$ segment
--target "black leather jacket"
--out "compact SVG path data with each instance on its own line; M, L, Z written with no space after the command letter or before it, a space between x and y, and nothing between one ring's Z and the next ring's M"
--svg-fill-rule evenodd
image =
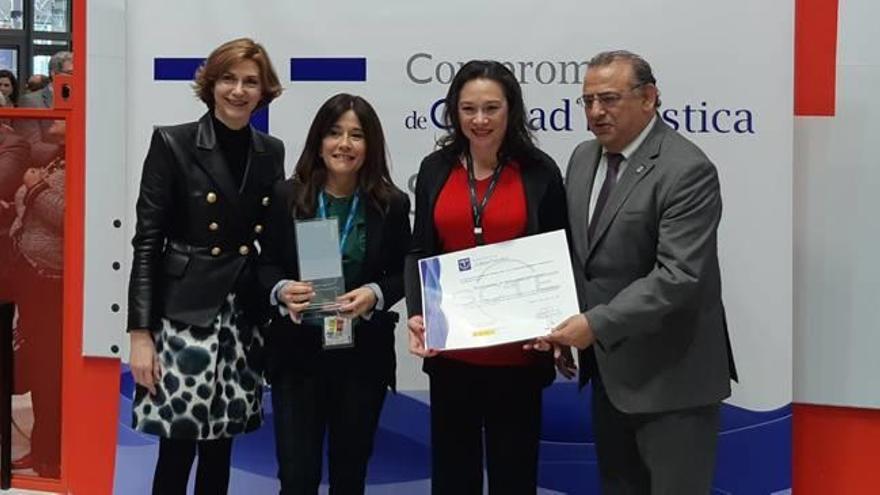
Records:
M256 130L253 132L247 167L240 192L231 176L215 136L209 112L197 122L158 128L154 131L143 169L138 200L136 233L132 241L134 249L129 287L128 328L159 330L161 317L189 325L210 326L228 294L234 290L256 324L265 317L268 296L258 289L251 265L257 254L255 243L265 232L265 222L273 184L283 178L284 147L281 141Z

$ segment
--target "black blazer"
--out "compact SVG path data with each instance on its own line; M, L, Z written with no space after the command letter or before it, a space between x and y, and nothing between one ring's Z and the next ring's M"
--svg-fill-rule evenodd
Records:
M420 259L441 254L434 219L434 210L436 201L452 170L459 162L458 156L442 148L427 156L421 163L417 178L415 197L416 204L412 246L407 257L405 281L407 305L409 316L422 315L422 306L418 265ZM514 157L521 165L521 175L525 194L527 219L525 236L568 228L565 192L560 171L553 159L536 148L531 156ZM552 360L547 359L543 368L551 380L554 375ZM424 370L430 372L434 357L424 361Z
M370 202L366 201L366 249L365 258L359 278L347 286L360 286L370 283L378 284L383 294L384 310L374 310L370 320L362 320L355 328L355 347L351 349L333 350L337 355L348 353L358 360L365 373L375 373L393 389L395 382L396 360L394 350L394 332L399 316L388 310L404 296L403 275L404 261L411 239L409 215L410 203L407 195L397 188L386 211L380 211ZM303 185L291 179L279 183L274 187L268 221L258 272L260 282L266 294L282 279L300 280L294 222L296 217L294 199L301 193ZM287 317L281 317L276 310L274 319L267 332L269 355L269 376L277 372L290 371L309 373L316 371L323 353L319 327L295 324Z
M284 147L281 141L254 129L241 192L235 185L216 140L210 113L206 113L199 121L155 129L144 165L137 204L136 232L132 242L134 249L129 287L128 329L150 328L158 331L161 317L196 326L210 326L229 292L236 291L249 315L258 324L268 315L265 299L260 297L251 265L257 254L255 242L266 234L265 217L271 203L270 194L272 185L283 178Z

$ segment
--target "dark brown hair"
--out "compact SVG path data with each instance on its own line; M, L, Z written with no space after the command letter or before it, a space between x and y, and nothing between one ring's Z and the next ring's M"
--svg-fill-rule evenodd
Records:
M494 81L502 87L508 106L508 123L498 154L499 162L514 158L530 157L535 151L534 139L526 118L526 110L521 88L513 73L505 65L493 60L471 60L462 66L455 75L449 87L445 101L444 118L447 134L439 139L438 144L448 152L456 156L468 151L469 143L462 130L458 112L458 106L462 89L469 81L483 79Z
M193 86L196 96L202 100L209 108L214 109L214 86L221 76L234 65L245 60L253 60L259 68L262 91L262 97L257 106L258 109L267 105L281 94L282 90L281 84L269 58L268 54L262 46L249 38L239 38L222 44L214 50L196 72Z
M379 118L372 106L362 97L341 92L327 100L320 108L314 118L307 135L303 150L296 165L293 178L304 186L304 192L295 199L295 212L297 217L306 218L315 215L317 196L324 186L327 178L327 168L321 156L322 142L342 115L350 110L354 112L364 133L366 147L364 163L358 172L358 186L363 198L381 212L385 212L390 202L394 189L387 161L384 135Z
M650 65L642 56L626 50L612 50L598 53L588 61L588 69L607 66L617 61L623 61L629 63L632 69L634 80L630 83L637 88L641 88L649 84L657 87L657 82ZM655 105L658 109L661 105L661 102L658 89Z
M5 78L9 79L12 87L12 91L7 99L9 100L8 104L11 106L17 105L18 101L19 91L18 82L15 76L11 71L4 69L0 70L0 79Z

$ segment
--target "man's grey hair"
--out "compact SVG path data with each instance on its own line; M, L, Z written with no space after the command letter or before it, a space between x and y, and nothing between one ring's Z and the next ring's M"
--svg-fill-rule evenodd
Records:
M639 55L626 50L614 50L601 52L592 57L587 64L588 69L591 68L607 66L616 61L625 61L629 63L633 70L634 78L634 85L640 87L647 84L654 85L656 88L657 83L650 65L646 60ZM656 107L660 107L661 103L658 92L656 103Z
M72 52L66 51L59 51L52 55L49 62L48 67L49 72L51 77L57 73L61 72L65 63L69 61L72 65L73 60L73 56Z

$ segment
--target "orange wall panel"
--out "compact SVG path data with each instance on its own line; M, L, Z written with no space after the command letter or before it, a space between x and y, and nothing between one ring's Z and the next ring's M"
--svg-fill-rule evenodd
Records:
M794 405L793 492L799 495L869 494L880 493L880 410L874 410L807 405Z
M86 495L108 495L112 492L118 418L120 365L117 359L83 358L82 351L85 193L85 149L86 25L86 0L72 1L72 47L74 54L74 64L72 109L67 116L67 152L66 201L64 247L64 283L62 417L62 457L60 482L17 476L13 477L13 487Z
M837 34L838 14L838 0L795 0L795 11L794 114L798 116L834 116L835 110Z

